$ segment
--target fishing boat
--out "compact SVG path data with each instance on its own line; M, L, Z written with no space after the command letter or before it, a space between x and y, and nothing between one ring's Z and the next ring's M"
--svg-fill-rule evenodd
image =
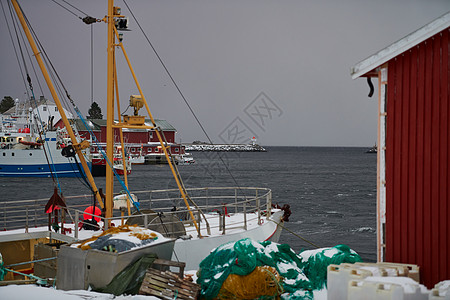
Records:
M21 115L14 115L13 119L6 119L0 131L0 176L11 177L82 177L82 168L77 159L73 156L64 156L63 149L71 144L67 142L67 136L64 129L52 128L34 125L30 122L18 126L17 122L21 119ZM84 156L89 156L89 149L82 151ZM30 120L32 118L24 117L22 119ZM73 132L77 133L75 127ZM88 163L89 168L91 163ZM77 139L80 139L78 135Z
M279 241L283 221L287 219L290 213L288 209L283 210L272 205L272 193L270 189L238 186L232 187L215 187L185 188L175 160L169 151L170 147L161 129L156 123L126 53L118 25L124 18L119 7L114 6L113 0L108 0L108 15L102 20L94 20L106 24L108 28L107 111L106 153L101 152L109 167L114 160L114 129L119 129L122 157L125 157L122 129L129 128L154 130L158 138L162 152L178 188L133 192L129 192L127 172L124 172L123 181L113 168L106 168L106 185L104 194L97 186L82 153L83 149L90 147L88 141L78 141L64 113L61 114L74 150L82 165L93 196L81 196L79 201L75 201L75 197L66 197L64 201L56 205L65 216L58 219L58 210L54 210L54 217L46 216L42 206L47 200L20 203L25 210L5 201L0 203L5 210L1 219L5 230L14 229L25 225L25 232L44 231L44 237L58 238L72 243L93 234L85 225L104 230L123 224L131 226L135 225L152 230L173 241L173 251L166 252L172 260L186 262L186 270L197 270L201 261L215 248L225 243L245 238L249 238L260 241ZM121 49L135 81L138 94L130 96L129 106L134 110L132 115L117 114L118 120L114 121L115 107L120 113L120 105L118 100L117 71L115 64L116 48ZM90 266L77 249L67 254L71 247L66 247L64 256L58 257L57 288L72 289L68 282L75 270L81 270L91 280L97 280L101 273L94 273L88 270ZM61 103L49 79L40 54L30 33L17 0L11 0L33 50L35 56L43 72L58 108L62 110ZM0 233L0 243L15 241L23 236L23 229L18 229L14 238L8 231ZM77 205L71 205L84 200L85 205L99 206L103 213L86 212ZM123 190L120 198L113 192L114 178L120 183ZM21 214L21 223L11 217L16 214ZM144 108L148 116L141 116L139 110ZM56 189L51 199L58 199L59 195ZM62 222L69 217L73 218L73 223ZM53 235L50 224L58 233ZM150 124L145 122L146 117L151 120Z
M195 163L195 162L194 158L193 158L191 153L187 153L180 155L176 156L176 164L179 165L190 165Z

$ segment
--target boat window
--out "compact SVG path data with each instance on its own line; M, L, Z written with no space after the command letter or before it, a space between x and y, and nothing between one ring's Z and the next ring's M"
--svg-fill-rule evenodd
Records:
M151 153L152 152L152 148L148 148L148 151L146 152Z
M131 152L135 152L135 148L131 148Z
M47 107L45 106L43 106L43 111L47 111Z
M58 110L58 109L55 105L55 112L59 111Z
M12 156L15 156L15 153L11 153Z
M7 153L3 152L3 156L6 156L6 154Z
M175 148L174 150L175 152L179 152L179 148Z
M32 153L30 151L29 156L32 156Z

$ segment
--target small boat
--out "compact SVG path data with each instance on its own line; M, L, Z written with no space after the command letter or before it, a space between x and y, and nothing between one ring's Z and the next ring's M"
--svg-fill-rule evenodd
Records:
M378 148L376 144L375 143L375 145L366 151L366 153L375 153L376 155Z
M112 161L114 161L113 166L114 169L118 175L124 175L126 168L126 171L127 175L131 174L131 162L129 158L127 157L125 157L125 169L122 157L117 157Z
M141 155L132 155L129 158L129 162L130 160L131 164L136 164L141 165L145 164L145 156Z
M179 165L190 165L195 163L195 162L194 158L193 158L191 153L187 153L185 154L184 154L176 156L176 164Z

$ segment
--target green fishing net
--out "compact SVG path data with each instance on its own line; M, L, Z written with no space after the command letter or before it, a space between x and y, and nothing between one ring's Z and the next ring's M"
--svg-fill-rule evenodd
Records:
M313 291L322 289L326 287L327 275L327 268L329 264L352 263L361 261L360 256L346 245L340 245L330 248L303 251L298 255L286 244L279 244L267 241L263 242L256 242L249 239L245 239L235 242L231 242L221 245L210 253L200 264L197 281L201 286L201 297L205 299L213 299L217 297L224 281L231 274L248 275L258 266L267 266L274 267L283 278L282 285L284 292L280 297L284 300L295 300L299 299L308 300L314 298Z
M285 292L292 292L300 289L307 290L311 290L311 284L300 268L301 263L300 259L288 245L273 243L268 241L259 243L248 239L244 239L236 242L231 242L220 246L211 252L200 264L200 268L197 281L201 286L201 297L208 299L212 299L216 297L229 274L246 275L250 274L257 266L270 266L275 268L284 279L283 286Z
M7 272L4 267L3 265L4 265L1 253L0 254L0 281L3 281L4 277L7 273Z
M360 256L346 245L339 245L329 248L324 248L313 250L308 250L300 252L299 256L302 258L302 269L304 273L310 281L314 290L319 290L326 287L327 279L327 268L330 264L353 263L362 261Z

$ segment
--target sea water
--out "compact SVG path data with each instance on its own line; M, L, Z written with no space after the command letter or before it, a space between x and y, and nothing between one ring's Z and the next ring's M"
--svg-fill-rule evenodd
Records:
M376 261L376 155L365 153L365 148L333 147L266 147L267 152L192 152L196 163L192 165L177 166L187 188L211 186L230 187L260 187L273 189L273 202L280 205L289 204L292 214L285 226L296 235L284 229L279 243L288 243L296 252L316 247L298 237L299 236L320 247L330 247L339 244L346 244L360 255L365 262ZM0 178L0 200L19 200L51 197L54 187L59 185L65 196L84 194L89 194L89 190L80 178L61 178L54 181L50 178ZM143 190L177 188L167 165L133 165L129 180L130 190ZM97 185L104 188L105 178L95 177ZM119 192L122 188L116 180L115 191Z

